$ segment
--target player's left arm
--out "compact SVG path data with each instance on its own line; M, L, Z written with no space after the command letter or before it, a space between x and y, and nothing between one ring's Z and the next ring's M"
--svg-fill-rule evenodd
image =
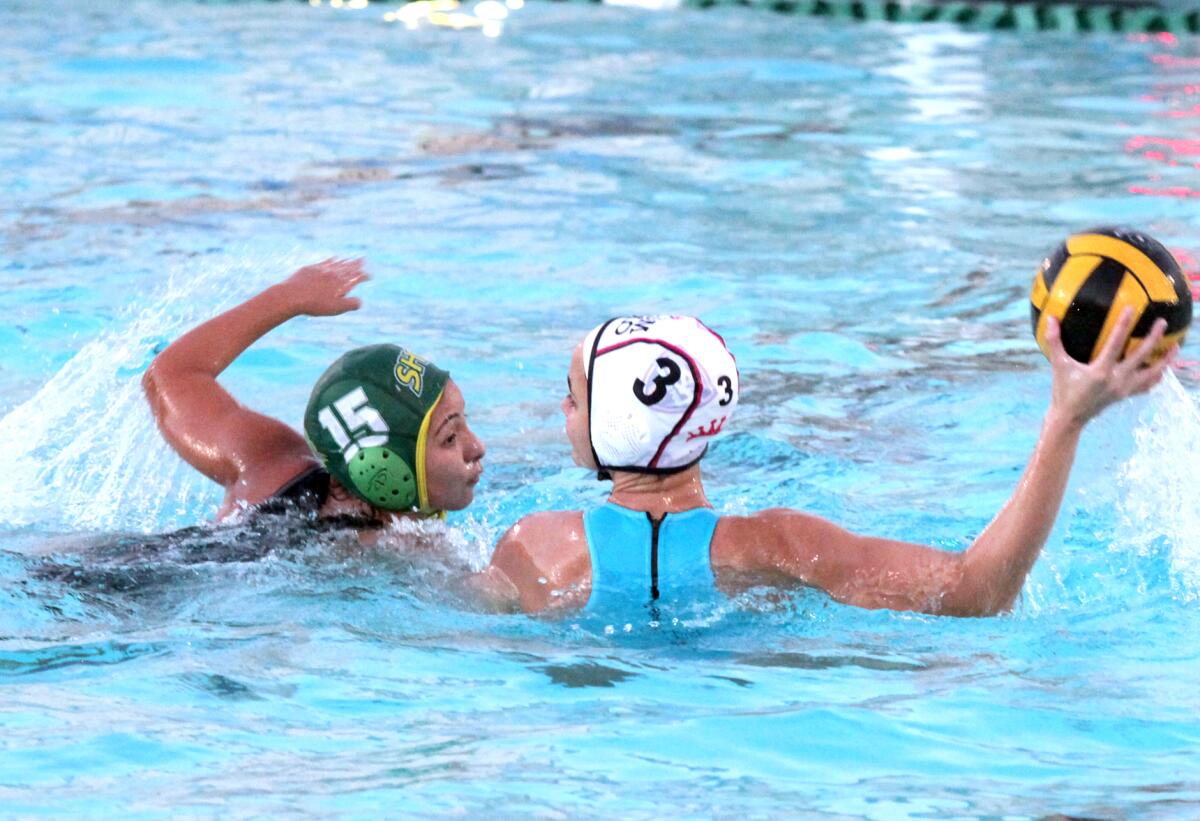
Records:
M493 609L533 613L581 605L590 589L581 583L590 573L590 558L585 545L577 536L583 532L583 515L578 512L542 512L526 516L506 532L497 545L488 568L473 576L470 585L480 600Z

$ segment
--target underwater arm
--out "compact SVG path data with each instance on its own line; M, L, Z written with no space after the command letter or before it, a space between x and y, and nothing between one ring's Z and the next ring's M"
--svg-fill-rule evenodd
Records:
M330 316L357 309L361 301L345 294L365 278L361 260L345 261L328 260L302 269L245 302L192 329L161 352L146 370L142 383L156 421L165 439L186 462L231 491L232 496L251 497L262 492L254 485L276 483L267 493L297 473L311 456L302 436L283 422L255 412L242 405L217 382L217 377L243 352L272 329L299 315ZM242 483L241 494L233 486Z
M490 565L486 568L466 578L463 584L464 597L482 609L491 612L514 613L522 612L520 591L504 572L494 565Z
M582 512L542 512L524 517L503 536L497 545L488 568L474 577L475 590L500 609L519 610L529 613L583 606L590 594L590 556L582 536L584 529Z
M913 544L856 535L816 517L789 510L764 511L756 516L730 520L730 540L748 539L758 543L759 549L743 555L756 557L757 569L779 572L825 590L838 601L865 607L920 611L953 616L988 616L1009 610L1015 601L1056 520L1083 427L1106 407L1125 397L1147 391L1160 380L1171 358L1148 364L1164 333L1162 321L1124 361L1119 355L1133 323L1132 313L1126 310L1101 354L1090 364L1077 363L1064 352L1056 323L1052 321L1046 334L1053 373L1052 401L1033 455L1013 495L975 542L962 554Z
M487 568L472 577L472 586L479 599L494 609L511 612L537 612L547 607L549 603L548 591L544 589L546 585L538 585L536 580L543 577L536 557L530 548L528 530L524 518L507 531L498 543Z

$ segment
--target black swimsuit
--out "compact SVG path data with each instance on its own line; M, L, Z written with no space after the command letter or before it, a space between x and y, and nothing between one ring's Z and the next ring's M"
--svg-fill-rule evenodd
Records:
M285 485L268 499L256 506L256 511L268 513L282 512L288 509L293 509L315 518L329 497L331 478L330 474L320 466L314 466Z
M291 480L271 497L250 509L245 517L235 524L199 525L160 535L116 535L65 562L55 557L39 558L31 573L38 579L68 582L74 587L106 592L146 591L177 579L199 565L255 561L275 552L292 553L322 541L336 542L361 530L380 527L379 521L350 516L319 517L320 511L329 496L331 477L322 467L316 466Z

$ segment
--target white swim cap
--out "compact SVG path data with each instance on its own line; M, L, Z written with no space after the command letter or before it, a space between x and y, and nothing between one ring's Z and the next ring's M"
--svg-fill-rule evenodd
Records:
M591 446L600 471L617 470L647 473L674 473L695 463L731 417L738 401L739 377L736 363L721 337L693 316L628 316L611 319L590 331L583 342L583 356L587 379Z

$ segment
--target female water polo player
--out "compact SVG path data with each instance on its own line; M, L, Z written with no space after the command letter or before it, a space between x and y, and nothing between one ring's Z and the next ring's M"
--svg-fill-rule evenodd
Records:
M626 317L610 320L589 333L573 354L563 408L575 462L613 479L608 503L589 511L551 512L528 515L503 536L488 567L474 582L493 603L529 612L571 607L606 613L648 605L655 620L660 609L756 585L802 584L822 589L838 601L867 608L885 608L961 616L991 615L1011 608L1049 533L1059 510L1082 428L1107 406L1124 397L1145 392L1160 380L1171 356L1147 365L1166 328L1163 321L1123 360L1120 353L1133 327L1133 312L1126 309L1098 358L1084 365L1066 355L1056 321L1045 332L1053 374L1052 398L1034 453L1011 499L964 553L948 552L915 544L853 534L819 517L790 509L771 509L744 516L717 516L704 494L700 463L709 442L727 427L738 402L739 373L721 337L691 317Z
M483 468L484 445L468 427L463 396L446 371L396 345L376 345L349 351L330 366L313 389L304 418L304 435L282 422L244 407L217 382L217 377L247 348L272 329L297 316L334 316L359 308L362 301L347 294L366 277L361 260L328 260L303 268L245 302L191 330L160 353L145 373L143 385L157 423L166 440L184 460L226 489L217 519L279 499L319 516L356 516L383 522L394 516L426 516L469 506Z

